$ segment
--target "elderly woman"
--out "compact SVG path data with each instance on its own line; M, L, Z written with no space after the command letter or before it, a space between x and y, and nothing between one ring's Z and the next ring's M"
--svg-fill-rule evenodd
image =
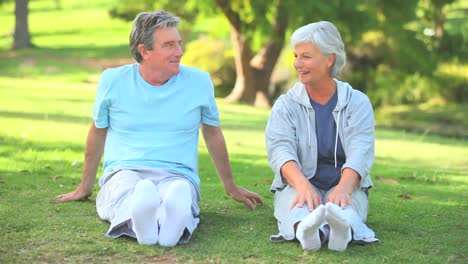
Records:
M273 106L266 130L266 143L270 166L276 174L270 190L275 193L274 204L274 215L278 223L279 234L271 237L272 242L298 239L304 250L318 251L322 244L328 241L328 248L337 251L344 251L352 239L365 243L376 242L375 233L365 225L368 208L368 190L372 185L369 173L374 159L374 120L372 106L367 96L361 92L352 88L349 84L336 79L347 61L342 39L336 27L330 22L322 21L302 26L292 34L291 41L295 56L294 65L300 80L285 94L280 96Z

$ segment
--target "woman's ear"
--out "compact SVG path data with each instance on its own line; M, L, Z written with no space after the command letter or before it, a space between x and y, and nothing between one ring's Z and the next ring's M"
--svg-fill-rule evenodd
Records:
M329 55L328 58L328 67L330 68L334 65L336 58L336 54L332 53L334 54Z

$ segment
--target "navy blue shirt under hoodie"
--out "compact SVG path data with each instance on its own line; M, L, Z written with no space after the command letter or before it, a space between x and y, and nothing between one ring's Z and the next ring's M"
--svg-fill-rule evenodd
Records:
M346 160L340 139L338 136L336 159L337 157L337 166L335 169L335 141L337 129L333 116L333 111L336 106L338 98L336 91L331 99L324 105L317 103L311 99L310 101L315 113L318 154L317 165L317 170L315 176L309 181L317 188L323 190L328 190L338 184L341 174L341 169Z

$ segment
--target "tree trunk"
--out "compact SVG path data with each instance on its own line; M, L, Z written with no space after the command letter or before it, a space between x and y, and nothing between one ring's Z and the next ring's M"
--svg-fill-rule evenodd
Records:
M268 89L272 73L277 60L281 51L282 43L267 43L253 58L251 50L247 43L243 40L242 35L233 27L231 27L231 31L235 53L236 79L235 85L232 91L225 99L228 102L242 102L252 104L257 107L271 107L271 101L268 94Z
M435 34L436 38L440 40L443 38L444 34L444 29L445 15L442 13L440 13L438 17L435 20Z
M29 0L15 0L15 24L14 41L11 49L20 49L29 48L33 46L31 40L29 31L28 18L28 4Z
M231 25L231 37L233 42L236 73L236 80L234 88L231 92L225 99L228 102L245 102L250 104L254 104L255 94L255 87L252 82L252 70L249 64L252 57L252 52L249 47L245 40L243 40L243 35L239 32L237 28Z
M282 2L278 1L276 16L272 25L273 30L268 42L260 50L257 54L253 57L251 48L242 33L240 24L242 23L239 18L228 11L225 12L231 25L231 34L235 53L236 79L235 85L232 91L225 99L228 102L244 102L259 107L271 107L271 100L268 93L268 89L273 71L281 52L284 41L288 18L284 11L286 9L281 7Z

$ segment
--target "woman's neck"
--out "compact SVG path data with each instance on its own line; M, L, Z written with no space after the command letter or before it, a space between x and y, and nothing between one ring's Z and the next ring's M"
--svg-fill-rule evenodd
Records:
M315 85L306 85L306 89L308 94L311 99L320 104L326 104L335 93L337 88L336 83L332 78L330 78L325 81L319 83Z

